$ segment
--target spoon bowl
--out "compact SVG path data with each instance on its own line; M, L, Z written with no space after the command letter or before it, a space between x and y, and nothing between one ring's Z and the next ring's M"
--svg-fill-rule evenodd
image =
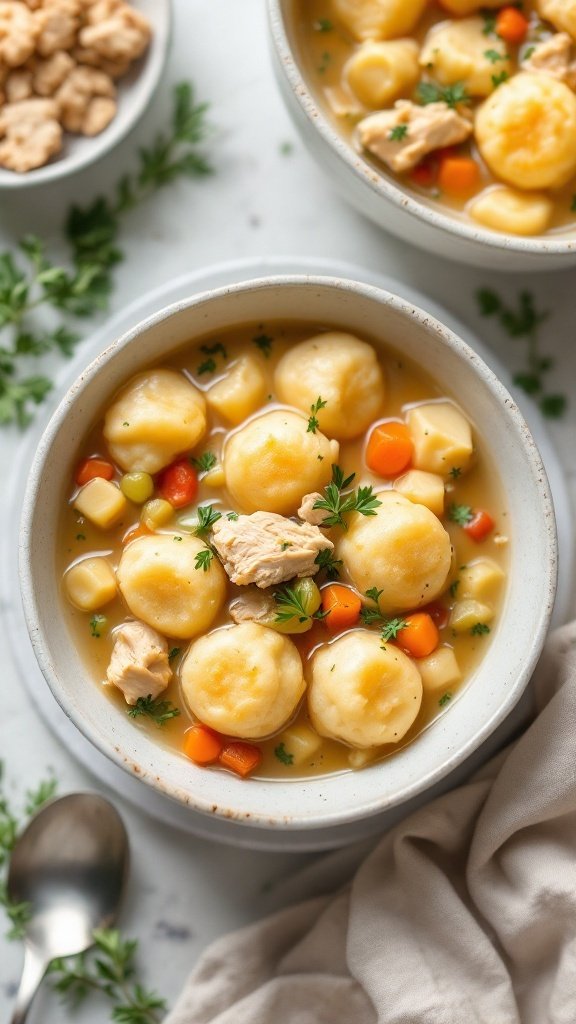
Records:
M70 794L47 804L34 818L17 841L12 854L7 886L10 901L28 904L30 913L25 928L25 963L12 1024L22 1024L48 965L54 959L80 953L92 946L94 929L109 927L116 918L127 876L129 853L126 831L118 813L108 801L96 794Z

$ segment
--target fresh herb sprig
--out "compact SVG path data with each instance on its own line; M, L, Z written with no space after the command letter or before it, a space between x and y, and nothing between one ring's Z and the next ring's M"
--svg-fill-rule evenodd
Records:
M315 564L319 566L320 570L324 570L326 574L327 579L332 580L339 578L340 573L339 568L344 562L340 559L335 558L334 553L331 549L325 548L317 553L315 560Z
M311 413L308 420L307 428L307 432L315 433L317 428L319 427L319 421L316 414L327 405L327 401L322 400L321 396L318 396L317 401L310 406Z
M365 516L376 516L376 509L383 503L374 495L372 486L364 486L344 496L341 492L350 486L355 477L355 472L345 478L340 466L332 465L332 480L325 488L325 497L318 499L314 502L313 509L327 510L328 514L320 525L325 527L332 526L339 526L347 530L347 524L343 517L346 513L355 511Z
M197 458L193 457L191 461L195 468L204 473L207 473L217 465L217 456L212 452L206 451Z
M308 609L305 595L302 591L302 588L297 581L293 586L285 585L273 594L276 605L276 613L275 622L280 623L289 621L295 617L299 623L304 623L310 620L324 618L328 613L319 609L311 613Z
M552 358L541 353L539 338L539 328L549 315L547 311L537 311L532 293L525 291L519 292L517 308L506 306L499 295L492 289L485 288L478 291L476 295L481 315L485 317L494 317L499 323L502 329L513 339L523 339L526 343L526 369L514 375L514 383L537 401L544 416L556 419L562 417L568 405L568 399L564 394L547 392L546 387L546 374L555 366Z
M463 84L459 82L449 86L443 87L435 83L420 81L416 89L416 96L421 105L427 105L431 103L442 102L446 103L450 108L455 109L459 104L463 104L469 102L470 98Z
M396 639L399 632L404 629L408 628L409 624L405 619L399 617L387 620L386 620L381 630L381 638L385 644L385 642Z
M204 176L213 170L198 146L207 135L206 104L195 103L191 84L184 82L175 87L172 115L168 131L158 135L151 145L140 149L136 171L120 179L111 197L98 197L86 207L72 206L63 231L72 256L68 266L63 266L49 257L45 242L34 236L24 237L15 251L0 253L0 425L16 424L22 428L29 422L33 406L41 404L53 387L52 379L42 374L27 375L25 367L30 361L50 353L70 356L81 335L65 321L48 330L41 329L34 318L38 307L48 306L67 317L87 318L106 308L114 285L114 269L124 256L118 243L123 217L156 191L182 177Z
M197 553L195 557L195 570L201 570L204 572L208 572L214 556L213 551L209 548L205 548Z
M274 753L276 757L279 761L285 765L289 765L293 764L294 760L294 755L286 750L284 741L279 744L279 745L274 748Z
M153 699L151 693L145 697L139 697L134 706L130 707L127 711L128 716L134 719L141 717L145 717L151 719L158 727L162 727L166 722L180 715L180 709L174 706L170 700L163 700Z
M198 518L198 524L194 531L197 536L202 536L207 533L216 522L222 518L222 514L214 509L213 505L209 504L204 506L198 506L197 510Z

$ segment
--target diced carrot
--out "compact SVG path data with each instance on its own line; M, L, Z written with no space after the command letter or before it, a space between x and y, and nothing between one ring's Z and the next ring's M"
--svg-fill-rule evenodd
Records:
M430 614L423 612L418 612L404 617L406 626L397 633L397 639L400 646L404 651L413 657L417 658L426 657L437 648L439 641L438 629Z
M262 752L258 746L240 741L232 741L226 743L219 754L218 760L224 766L229 768L241 776L245 777L258 767L262 758Z
M97 478L102 478L108 480L112 479L115 471L113 465L106 460L96 457L91 457L82 461L77 468L75 478L77 486L83 486L91 480Z
M518 44L522 43L526 36L529 26L529 22L525 15L516 7L508 6L501 9L498 14L496 20L496 34L505 41L512 44Z
M441 160L438 178L438 184L441 190L451 195L460 196L468 195L474 192L478 187L480 179L480 172L478 164L470 157L460 156L446 156Z
M183 459L171 464L160 473L157 479L157 486L160 496L167 501L175 508L180 508L192 503L198 494L198 477L196 471L187 460Z
M329 584L321 590L322 602L322 611L328 613L323 620L329 632L336 633L351 628L357 624L362 606L362 602L359 596L348 587L340 584Z
M404 471L409 465L412 457L413 445L408 427L402 422L391 420L379 424L373 429L369 437L366 452L366 464L374 472L383 477L392 477Z
M195 724L185 734L183 748L184 753L197 764L210 764L218 760L223 749L224 742L219 734L210 728L201 724Z
M122 539L122 544L126 545L139 538L139 537L151 535L153 532L144 524L141 523L128 530Z
M483 510L476 510L471 520L464 525L463 529L472 539L478 542L484 540L489 533L494 529L495 524L493 519L487 511Z
M431 188L436 184L438 168L436 162L429 159L424 159L411 170L410 175L410 180L415 184L423 188Z
M432 602L420 609L421 612L424 612L430 615L438 629L442 629L447 625L450 615L449 609L438 601L435 602Z

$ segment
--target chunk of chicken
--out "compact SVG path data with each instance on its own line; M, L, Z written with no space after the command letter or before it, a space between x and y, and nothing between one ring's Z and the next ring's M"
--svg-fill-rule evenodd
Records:
M68 50L74 46L80 25L80 5L78 0L43 0L42 6L36 14L36 22L39 27L39 32L36 45L37 51L41 57L49 57L60 50Z
M23 64L34 52L37 36L41 26L36 23L35 16L25 4L14 0L0 1L0 60L9 66L14 67Z
M46 59L39 59L34 62L33 79L33 89L38 96L52 96L61 85L75 66L75 60L66 51L58 51Z
M30 98L33 94L32 72L21 68L13 70L8 76L4 86L6 102L11 103L16 103Z
M130 62L141 56L149 44L151 36L151 28L148 19L140 12L125 3L106 0L101 0L88 10L88 24L79 32L79 42L82 47L95 50L105 59L116 62Z
M94 135L102 131L113 118L116 111L116 89L110 77L92 68L78 66L73 69L58 90L55 97L60 106L61 120L65 130L86 135Z
M297 515L302 521L315 526L320 526L329 513L324 509L315 509L314 504L325 496L318 492L313 492L304 496L300 506L297 511Z
M139 620L127 621L114 632L114 646L107 672L106 683L118 687L123 693L127 704L135 705L138 699L150 696L154 699L166 689L172 677L172 671L169 664L168 645L165 639L153 629Z
M383 161L395 172L404 172L413 168L429 153L436 149L454 145L467 139L472 133L472 124L468 119L442 102L419 106L410 101L398 100L392 110L379 111L363 119L358 126L358 134L362 146Z
M128 71L130 67L130 61L116 61L106 60L96 49L78 46L71 51L73 59L79 64L94 67L102 71L114 80L123 77Z
M297 577L306 577L315 575L319 568L315 560L319 552L324 549L333 550L333 545L316 526L296 522L276 513L256 512L250 515L240 515L237 520L220 519L213 527L213 543L232 582L239 585L255 584L263 589Z
M244 622L255 622L262 625L267 625L277 616L277 606L273 597L269 594L260 591L250 586L246 591L232 601L229 607L230 616L237 625Z
M18 103L6 104L0 111L0 166L22 173L43 165L62 148L62 128L58 121L58 108L52 99L29 99Z
M573 41L567 33L560 32L531 48L530 55L522 61L522 69L529 72L546 74L560 81L566 82L571 88L576 88L576 63L572 58Z

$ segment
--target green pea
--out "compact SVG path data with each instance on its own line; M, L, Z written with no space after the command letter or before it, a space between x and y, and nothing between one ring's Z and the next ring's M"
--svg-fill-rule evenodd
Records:
M154 490L154 484L151 476L145 472L136 471L124 475L120 482L120 486L123 493L127 499L137 504L142 504L150 498Z

